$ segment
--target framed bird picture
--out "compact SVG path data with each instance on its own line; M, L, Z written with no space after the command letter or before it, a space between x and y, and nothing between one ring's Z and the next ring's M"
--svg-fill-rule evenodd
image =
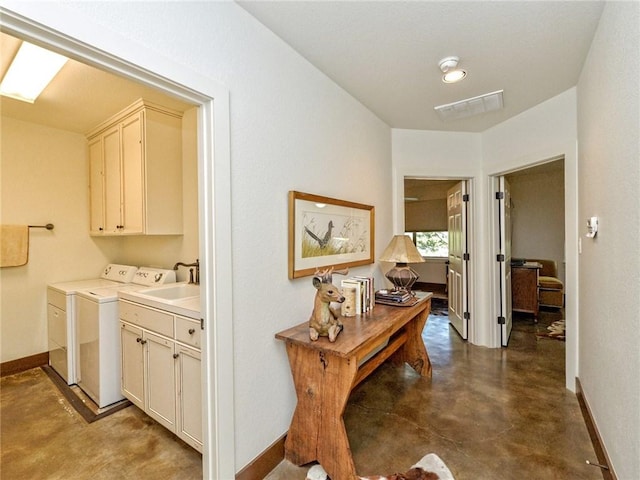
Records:
M296 191L289 191L289 233L288 261L289 279L313 275L318 268L330 267L341 268L358 266L373 263L374 255L375 210L373 206Z

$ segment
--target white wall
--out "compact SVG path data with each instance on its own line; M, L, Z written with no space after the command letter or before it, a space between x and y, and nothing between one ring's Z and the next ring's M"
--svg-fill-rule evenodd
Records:
M232 164L231 168L233 259L233 277L226 279L233 284L233 340L235 355L235 423L236 471L243 467L288 429L295 402L295 396L284 345L273 338L276 332L308 319L314 292L309 279L290 281L287 276L287 191L293 189L374 205L376 209L376 258L391 236L390 129L236 4L228 2L126 2L74 2L61 5L48 5L34 13L40 22L59 24L75 20L79 26L88 18L114 34L110 38L81 27L82 40L90 44L95 41L108 51L115 49L127 58L129 53L142 56L145 50L156 52L171 63L154 65L171 79L171 65L183 65L202 74L202 78L213 78L229 88L230 98ZM353 273L380 272L376 266L357 269ZM366 171L367 182L359 181Z
M3 224L54 224L54 230L30 229L29 261L25 266L0 269L1 291L1 312L2 362L8 361L47 351L46 286L50 283L98 277L105 264L117 260L118 245L111 239L93 239L88 235L89 227L87 177L86 140L83 135L21 121L2 116L1 129L1 212Z
M483 262L481 255L483 249L481 232L484 228L482 209L483 203L479 200L486 195L486 183L482 175L481 134L469 133L392 129L394 208L395 232L400 233L404 232L404 177L411 177L439 179L469 179L471 186L472 234L475 240L471 250L471 270L473 293L473 301L470 307L471 316L469 338L474 343L487 346L491 342L490 333L484 312L489 298L487 282L480 277Z
M580 257L580 381L618 479L640 479L640 335L638 322L640 307L640 205L638 194L640 190L640 109L639 86L640 4L636 2L611 2L606 5L578 84L579 192L579 231L582 237L582 253ZM587 217L599 215L599 232L593 240L584 237Z
M555 170L550 172L540 173L520 174L508 177L512 200L514 205L511 216L512 226L512 257L530 259L548 259L556 262L558 269L558 277L563 283L565 278L564 257L564 237L565 221L564 198L564 176L562 170Z

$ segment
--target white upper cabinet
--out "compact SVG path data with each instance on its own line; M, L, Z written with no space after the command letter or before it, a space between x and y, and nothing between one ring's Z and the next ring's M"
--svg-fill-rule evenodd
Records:
M89 154L90 235L163 235L182 234L182 113L140 100L101 124L88 134Z

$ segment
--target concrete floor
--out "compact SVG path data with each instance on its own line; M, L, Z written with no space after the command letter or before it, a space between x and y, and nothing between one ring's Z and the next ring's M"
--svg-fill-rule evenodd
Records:
M530 478L571 480L604 478L598 468L584 464L586 460L597 461L576 397L564 387L564 342L555 339L536 337L535 332L545 332L549 323L562 318L562 314L551 310L541 313L538 325L528 316L516 317L509 347L505 349L488 349L463 342L444 317L430 317L423 335L433 366L432 380L421 378L408 367L395 367L387 363L352 392L345 414L345 422L358 475L382 475L406 471L426 454L435 453L445 462L457 480L517 480ZM265 480L304 480L310 465L298 467L284 460Z
M435 453L443 459L457 480L502 480L532 478L572 480L603 478L598 469L585 465L585 460L596 460L576 397L564 388L564 342L553 339L536 337L535 332L542 331L562 314L542 311L538 325L526 316L516 320L509 347L505 349L489 349L464 343L449 325L446 317L431 316L423 335L433 366L433 379L423 379L409 368L384 364L352 393L345 416L345 422L357 471L361 475L386 474L405 471L426 454ZM44 479L137 479L199 479L202 475L200 455L132 406L90 424L80 417L41 370L34 370L2 378L0 394L2 479ZM284 460L265 480L304 480L309 466L297 467Z
M141 480L152 479L181 480L202 478L202 456L132 405L89 424L78 414L40 367L24 372L2 378L0 386L1 450L1 479L6 480L115 480Z

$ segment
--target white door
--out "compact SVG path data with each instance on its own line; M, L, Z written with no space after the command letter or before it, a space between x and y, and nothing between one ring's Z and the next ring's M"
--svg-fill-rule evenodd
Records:
M447 206L449 249L448 258L449 262L448 281L448 299L449 321L465 341L468 337L468 316L467 275L469 260L467 246L467 209L468 201L466 181L461 181L449 190L447 194Z
M496 195L498 210L499 241L497 261L499 265L500 297L500 313L498 321L501 326L501 345L507 347L512 328L512 303L511 280L511 240L512 236L511 215L511 201L509 184L503 175L498 180L498 191Z

